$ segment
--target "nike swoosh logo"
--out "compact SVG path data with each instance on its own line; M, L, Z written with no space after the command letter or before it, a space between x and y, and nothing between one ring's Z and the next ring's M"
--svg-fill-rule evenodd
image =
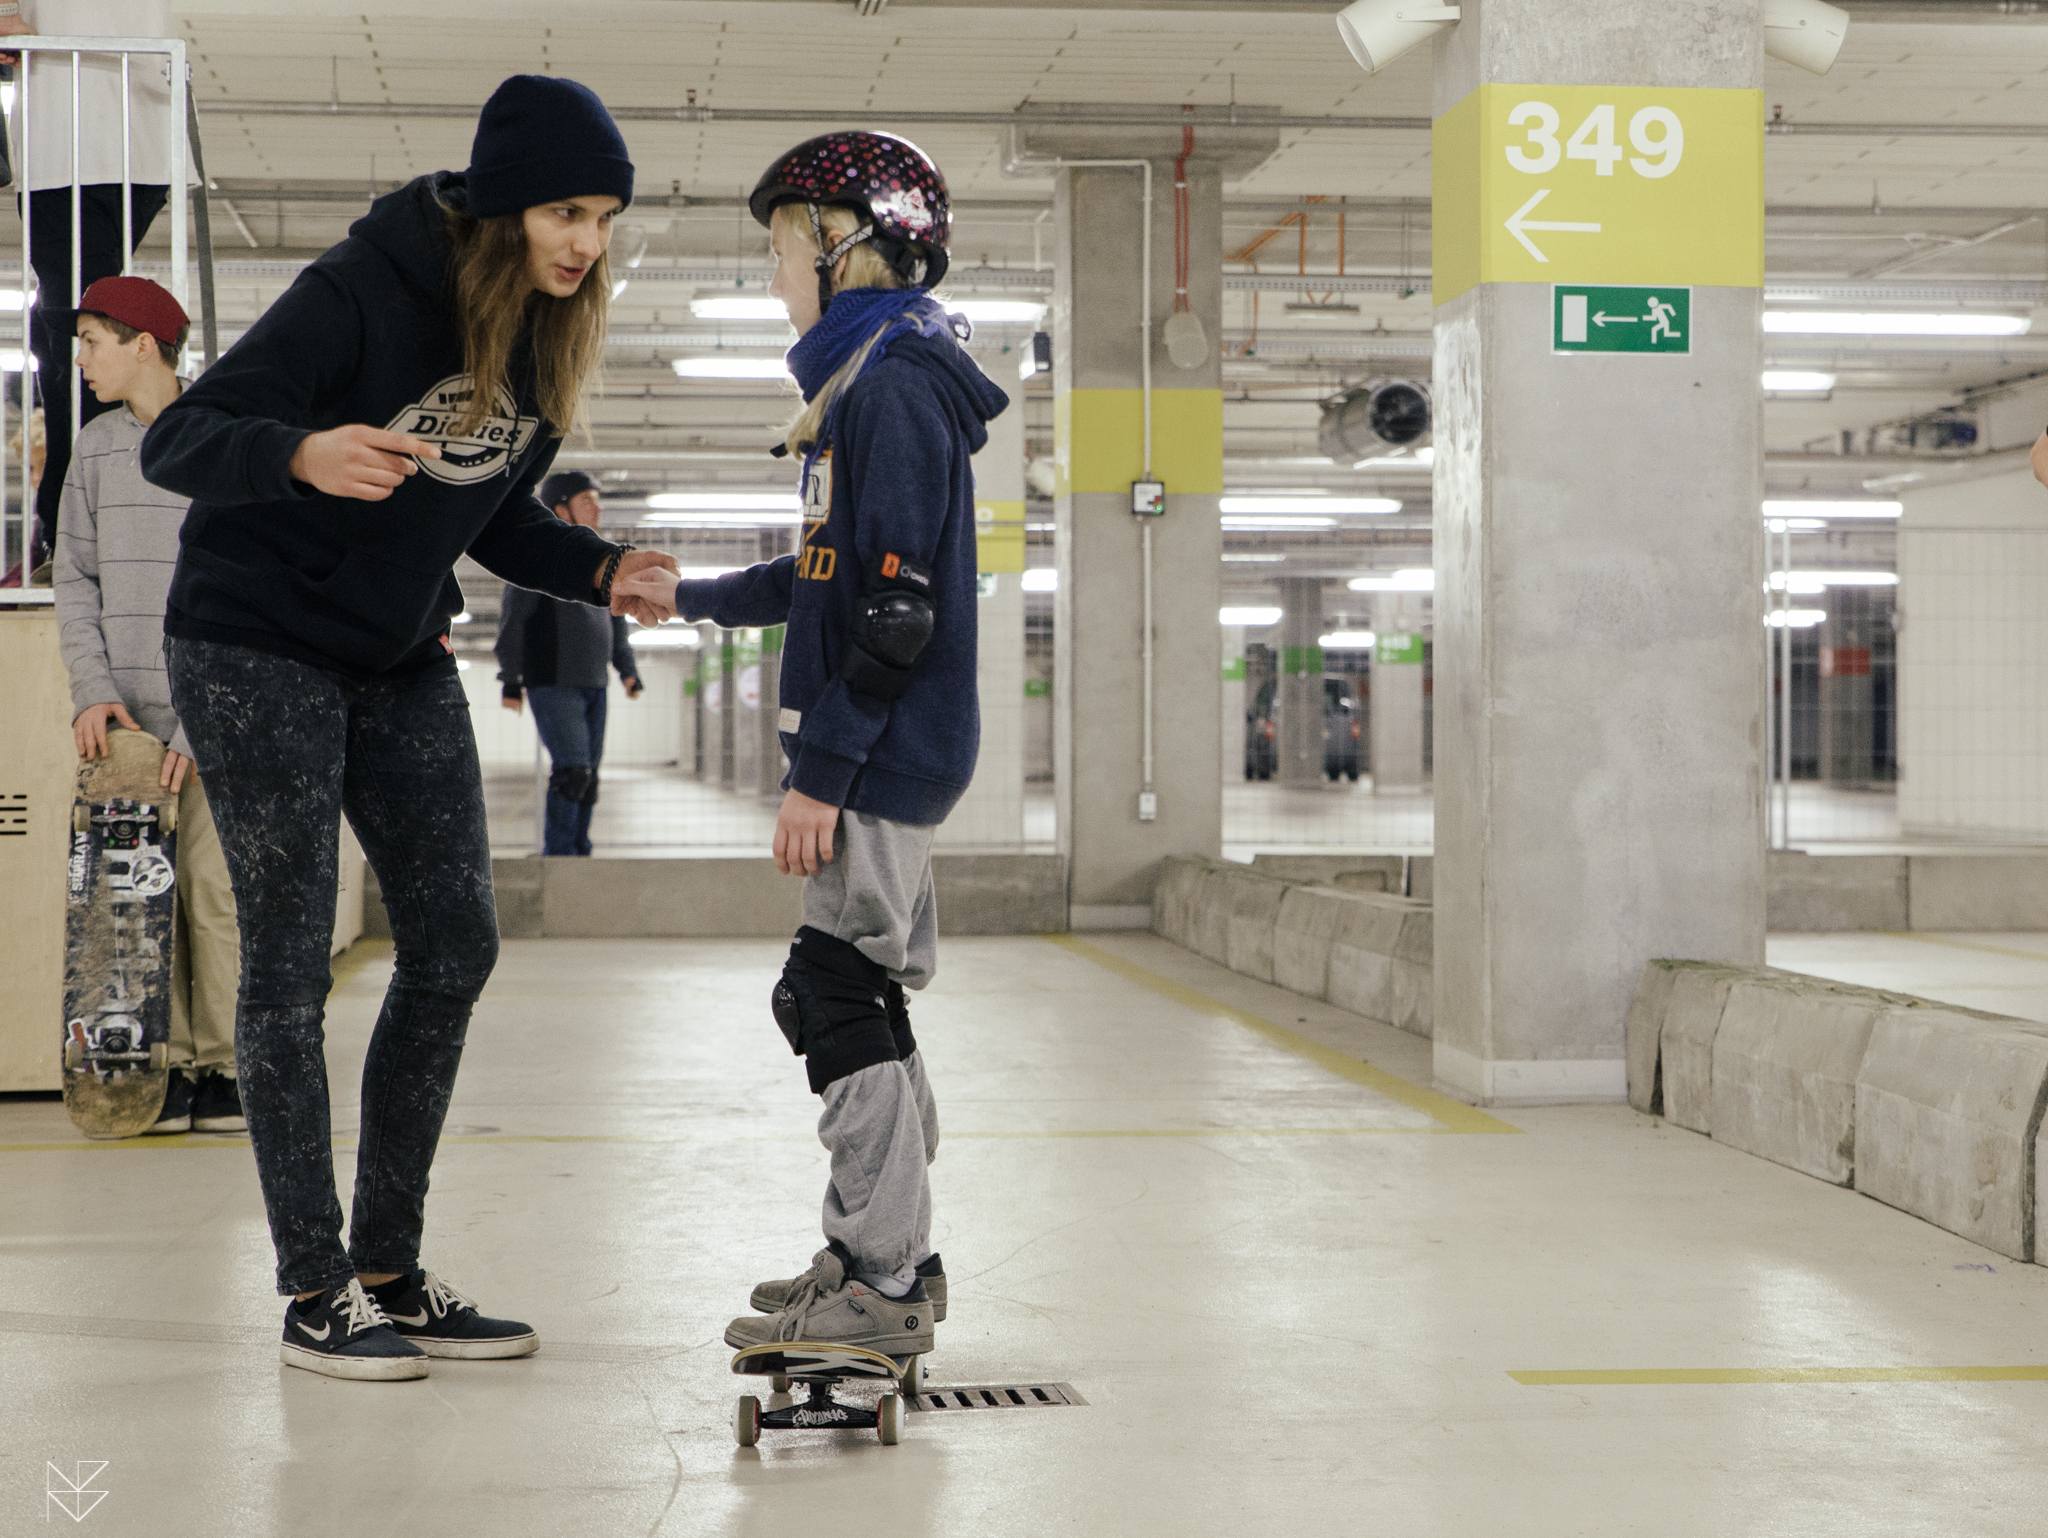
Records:
M328 1339L331 1333L331 1323L323 1325L317 1332L302 1323L295 1322L295 1327L299 1329L312 1340L322 1342Z
M423 1327L428 1321L428 1313L423 1308L418 1314L410 1316L388 1312L386 1317L395 1323L399 1323L414 1327Z

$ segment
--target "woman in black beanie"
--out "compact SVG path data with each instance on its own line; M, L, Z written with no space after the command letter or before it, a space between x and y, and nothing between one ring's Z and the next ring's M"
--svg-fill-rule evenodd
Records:
M469 172L426 175L382 199L151 427L141 454L148 479L192 499L165 620L171 693L204 772L242 920L242 977L236 1033L241 1090L288 1306L282 1360L329 1376L385 1380L425 1376L428 1357L519 1357L538 1345L527 1325L487 1317L418 1262L428 1177L473 1006L495 963L498 941L481 783L472 729L447 630L463 603L452 566L466 552L506 581L571 601L607 606L615 577L670 560L559 520L533 496L603 357L609 284L605 258L613 217L631 201L633 169L612 118L590 90L560 78L523 76L504 81L481 114ZM367 1054L349 1246L341 1244L322 1027L336 895L338 818L345 812L379 878L395 941L395 968Z

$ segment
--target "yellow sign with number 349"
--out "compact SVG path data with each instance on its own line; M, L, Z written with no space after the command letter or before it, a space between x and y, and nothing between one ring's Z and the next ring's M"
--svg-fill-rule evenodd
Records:
M1486 282L1641 284L1753 287L1763 282L1763 102L1755 89L1494 85L1478 87L1432 125L1434 304Z

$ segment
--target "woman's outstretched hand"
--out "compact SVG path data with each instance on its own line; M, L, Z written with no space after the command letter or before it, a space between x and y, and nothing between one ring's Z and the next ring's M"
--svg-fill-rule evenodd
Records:
M291 477L329 495L371 501L386 500L405 478L419 472L418 458L440 459L440 447L412 436L359 424L351 424L311 435L301 441L289 464Z
M679 571L672 557L657 551L631 551L624 556L612 583L611 613L632 618L643 625L655 625L677 617L676 588Z

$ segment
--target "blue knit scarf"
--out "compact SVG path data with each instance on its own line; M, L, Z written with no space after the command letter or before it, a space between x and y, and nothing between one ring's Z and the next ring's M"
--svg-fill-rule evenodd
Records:
M908 289L856 288L836 293L822 318L788 351L786 362L808 403L840 367L886 323L887 331L870 354L868 366L878 361L896 336L914 333L932 337L952 335L950 320L927 288Z

